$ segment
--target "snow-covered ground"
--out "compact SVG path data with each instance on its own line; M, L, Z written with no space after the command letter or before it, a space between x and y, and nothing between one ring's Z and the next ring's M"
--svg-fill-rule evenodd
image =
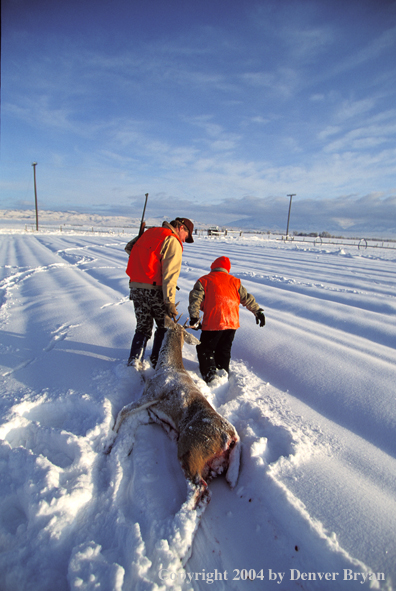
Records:
M125 365L134 328L133 304L128 300L125 235L53 232L34 233L8 229L0 234L1 417L0 430L0 590L5 591L117 591L179 589L251 590L256 589L392 589L396 579L396 250L285 243L262 237L218 238L198 237L193 245L185 245L178 304L186 319L188 294L197 278L208 272L211 262L220 255L230 256L232 271L265 309L267 325L260 329L249 312L241 308L241 326L234 341L231 379L211 389L199 378L195 348L184 345L185 366L216 409L234 424L243 442L240 478L232 491L222 476L211 482L212 500L202 515L185 508L186 484L176 457L176 446L159 426L140 424L130 456L127 423L110 455L102 453L118 410L143 392L139 375Z

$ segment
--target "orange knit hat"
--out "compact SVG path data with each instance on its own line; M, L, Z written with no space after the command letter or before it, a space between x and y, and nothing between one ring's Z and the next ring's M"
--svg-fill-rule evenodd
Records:
M211 264L211 269L219 268L223 268L227 270L229 272L231 268L231 263L229 258L224 256L222 256L218 258Z

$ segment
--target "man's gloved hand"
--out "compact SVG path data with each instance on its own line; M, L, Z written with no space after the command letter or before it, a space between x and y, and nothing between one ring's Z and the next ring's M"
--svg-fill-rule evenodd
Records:
M265 317L263 309L260 308L256 313L255 315L256 317L256 324L259 324L261 328L262 327L265 325Z
M167 315L174 320L175 320L177 316L177 312L176 305L173 303L165 303L165 310Z
M202 326L199 318L195 318L194 317L190 318L190 326L188 326L194 330L200 330Z

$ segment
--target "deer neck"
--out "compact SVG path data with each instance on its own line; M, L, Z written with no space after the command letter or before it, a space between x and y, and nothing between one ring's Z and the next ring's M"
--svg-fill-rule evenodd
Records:
M165 335L158 361L158 365L162 367L171 367L175 369L184 369L182 354L183 340L183 335L172 330L168 329Z

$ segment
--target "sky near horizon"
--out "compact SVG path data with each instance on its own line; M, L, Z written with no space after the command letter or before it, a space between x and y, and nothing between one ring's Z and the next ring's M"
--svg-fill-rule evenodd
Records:
M151 215L188 215L196 220L256 222L268 228L285 225L290 193L294 194L290 229L313 229L369 227L396 232L396 0L266 1L138 0L67 0L61 3L54 0L2 0L2 48L0 209L34 207L32 162L36 162L39 206L45 209L85 209L101 213L134 214L143 204L144 193L149 192Z

